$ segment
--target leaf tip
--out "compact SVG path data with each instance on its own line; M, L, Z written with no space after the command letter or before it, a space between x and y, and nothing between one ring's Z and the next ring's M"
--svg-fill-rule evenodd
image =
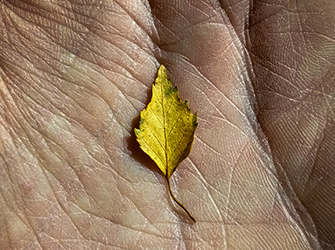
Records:
M167 74L166 69L164 65L160 65L159 70L158 68L157 76L160 78L167 78Z

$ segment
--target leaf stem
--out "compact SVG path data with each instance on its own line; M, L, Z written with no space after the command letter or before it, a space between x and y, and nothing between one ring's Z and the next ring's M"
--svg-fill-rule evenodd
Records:
M168 185L169 191L174 201L185 211L192 220L192 221L197 222L197 221L184 206L184 205L177 200L172 192L169 178L166 176L164 177L166 178Z

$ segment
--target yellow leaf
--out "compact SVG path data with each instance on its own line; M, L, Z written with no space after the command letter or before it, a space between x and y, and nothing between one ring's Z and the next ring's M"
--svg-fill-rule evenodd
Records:
M196 221L187 210L174 196L171 190L169 179L181 162L189 155L194 139L194 134L197 127L197 113L191 114L187 99L185 102L181 102L177 87L172 88L170 79L168 79L165 67L162 64L158 70L156 81L152 86L152 98L146 109L142 110L139 129L135 129L135 134L142 150L152 158L165 176L167 181L170 193L173 199L183 208L193 221Z

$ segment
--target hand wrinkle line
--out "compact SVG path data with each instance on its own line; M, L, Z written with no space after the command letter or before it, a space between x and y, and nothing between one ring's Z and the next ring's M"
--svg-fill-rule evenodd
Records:
M231 3L230 1L228 6L227 6L231 11L233 13L235 12L232 10L234 6L235 7L240 7L241 5L242 3L243 5L243 1L240 1L232 4ZM250 12L250 5L248 5L248 9ZM222 11L223 9L223 7L221 6Z
M223 155L212 148L206 143L201 139L198 137L196 137L200 140L198 141L201 142L203 144L213 152L218 155L221 156ZM222 160L226 163L229 163L225 160Z
M16 12L11 8L9 9L11 9L13 14L14 14L19 18L23 20L24 20L29 23L33 26L37 26L38 27L45 32L44 34L50 37L53 37L49 34L51 33L46 31L52 29L48 27L44 27L40 25L38 25L34 22L28 19L21 15L16 14ZM68 29L71 29L75 34L80 35L80 33L75 31L70 27L66 26L63 24L54 19L53 21L59 25ZM42 18L47 19L47 17L42 16L35 12L36 15ZM21 8L17 7L14 8L20 9L22 10ZM54 43L58 45L60 44ZM31 12L31 10L28 11ZM65 49L64 46L63 48ZM73 20L72 18L71 20ZM61 45L60 47L62 47Z
M321 132L321 137L319 142L317 144L315 155L313 158L313 164L311 164L312 168L309 172L307 180L304 183L305 185L310 182L309 181L311 178L313 170L315 167L314 161L315 162L317 158L317 156L318 154L321 149L321 146L326 138L326 134L322 133ZM309 193L305 192L305 186L303 190L303 194L306 198L308 194L312 192L314 188L309 190ZM329 129L332 130L335 126L335 125L334 125ZM320 183L320 182L321 181L317 182ZM324 132L324 129L323 130ZM300 181L300 178L299 179Z
M201 179L192 172L186 169L183 170L186 171L190 173L190 175L191 173L194 179L195 179L203 185L205 186L205 185ZM185 190L189 191L192 195L196 196L199 200L203 201L203 203L205 203L209 205L212 204L206 200L202 197L197 196L197 195L190 191L186 189Z
M183 20L189 24L189 27L191 23L190 23L186 17L179 12L176 8L171 5L171 6L168 7L169 9L174 11L174 15L175 13L176 15L175 19L177 19L177 16L181 17L181 19L184 19L179 22L183 22Z
M201 90L195 86L195 88L199 90L199 91L203 93L207 99L218 113L222 116L222 119L228 123L230 125L235 128L239 131L244 135L247 136L239 127L228 120L222 113L214 104L211 100L205 93L205 92Z
M120 173L115 170L116 169L111 168L111 166L108 162L108 164L105 164L101 163L102 167L103 167L107 170L111 171L111 174L114 174L119 177L126 182L130 183L130 181L123 177ZM130 157L129 155L124 153L125 152L119 151L117 151L121 149L120 148L115 146L111 148L114 148L116 153L124 155L128 157ZM109 159L111 162L111 164L115 163L109 158ZM109 156L108 153L107 154L106 152L107 156ZM134 183L138 183L140 182L136 182Z
M267 128L269 124L275 125L278 122L283 120L280 119L284 117L284 116L287 112L288 111L292 111L292 108L291 110L287 109L288 110L281 110L280 114L279 114L277 118L276 116L276 120L272 122L271 123L267 121L265 122L264 123L265 126L263 128L263 133L266 134L267 134L268 130Z
M46 168L43 168L42 172L43 172L47 181L48 182L51 189L55 195L55 199L64 212L68 215L69 220L71 221L73 225L77 230L77 231L79 234L83 239L91 241L84 236L76 225L73 219L71 218L70 213L67 212L65 208L62 204L58 199L56 193L53 189L51 184L50 184L49 180L46 176L44 172L47 171L50 173ZM106 218L101 217L96 214L89 212L82 208L77 204L73 203L76 206L86 213L98 218L106 220ZM128 228L120 224L116 224L117 225L125 228L129 230L129 229L132 230L134 229ZM94 200L92 201L95 201L92 196L91 196L86 193L86 189L84 189L86 194ZM76 172L77 171L74 171L76 174L78 176ZM112 223L114 224L116 223Z
M65 93L59 88L51 82L51 84L63 94L66 96L67 96L72 100L80 107L84 110L90 115L94 118L95 118L94 115L91 114L77 102L72 98ZM54 106L52 102L50 102L46 96L41 93L35 86L36 85L31 85L36 91L48 101L48 103L52 105L55 109L59 111L66 116L60 109ZM94 91L91 90L85 87L83 87L96 94L101 98L101 96ZM35 74L36 73L28 72L31 74L35 76L40 78L40 76ZM20 67L16 65L12 65L14 66L21 69L26 72L25 70ZM51 92L50 91L43 87L43 85L39 86L44 89L49 92ZM37 56L43 61L45 61L40 57L38 55L38 54L34 54ZM29 97L29 99L33 100L30 96L26 94L27 97ZM21 90L23 89L18 86ZM74 85L78 86L77 84ZM25 80L23 79L22 79L23 81ZM16 86L18 85L16 84L15 84ZM25 91L22 92L25 93ZM40 105L39 105L39 106L43 107ZM30 51L32 52L31 49ZM37 104L35 101L34 102ZM44 79L43 77L42 79Z
M214 24L223 25L222 23L216 22L210 22L211 19L217 16L217 14L215 13L212 15L208 15L206 12L207 18L203 19L193 23L190 22L185 18L189 25L184 28L183 31L184 32L186 32L188 29L193 28L197 25L205 24L209 24L213 25ZM178 41L179 42L182 40Z
M281 8L277 11L278 12L272 13L273 14L267 16L261 20L257 21L258 22L252 23L251 22L250 27L249 31L252 28L262 24L263 26L262 22L263 23L267 21L281 12L285 11L290 12L285 8L283 8L285 7L277 4L275 5L278 6L283 7Z
M303 58L305 57L302 54L298 53L297 49L296 51L294 44L296 43L294 43L295 39L292 37L292 33L288 32L289 37L291 41L293 52L295 52L295 53ZM288 18L289 18L288 22L289 30L291 30L291 20L292 22L291 15L291 14L288 10ZM305 41L304 44L306 44ZM301 33L301 28L300 31Z
M111 174L113 174L118 177L122 180L128 183L130 183L131 181L122 176L119 172L117 172L114 168L110 167L112 165L107 164L107 166L101 162L101 164L96 158L92 158L95 160L99 162L103 168L109 171L110 171ZM121 151L122 152L118 152L119 148L115 147L117 153L123 154L127 156L127 157L131 157L130 156ZM110 156L109 159L113 165L114 162L110 159ZM134 182L132 181L132 183L137 183L139 182ZM109 156L108 154L107 152L106 154Z
M130 199L128 200L136 207L138 212L145 218L147 222L157 230L160 234L152 233L148 233L141 230L139 230L131 228L130 229L134 230L147 234L155 236L159 238L168 239L172 239L174 238L164 236L164 233L156 226L149 219L149 218L144 215L139 208L139 206L125 193L123 193L119 190L118 190L121 196L124 196Z
M327 104L327 108L326 107L325 112L326 110L327 109L331 114L333 114L335 117L334 111L333 113L334 108L332 104L330 103L328 99L335 99L335 96L330 95L332 94L327 94L325 90L324 91L324 87L322 84L321 87L323 91L323 92L315 90L314 91L314 92L319 94L323 96L325 101ZM316 111L315 113L317 113Z
M22 209L24 210L20 210L24 213L27 220L30 225L31 230L34 232L34 235L37 241L42 248L43 248L43 246L40 240L36 231L32 225L32 223L29 216L27 214L25 209ZM50 189L55 193L51 186L49 181L46 176L43 170L44 169L41 169L46 179L49 184ZM20 123L18 123L18 124L25 133L27 135L27 139L30 141L31 141L29 136L26 132L24 128L22 127ZM29 147L26 147L31 154L33 156L35 155L30 151ZM22 200L25 205L26 203L24 197L22 197ZM41 164L40 160L38 160L35 156L35 158L43 167L43 164ZM12 117L16 120L15 116ZM18 110L21 114L22 114L20 110ZM13 98L12 98L14 102L15 102ZM28 125L29 127L29 122ZM57 201L57 198L56 199Z
M108 243L105 244L99 241L94 241L85 237L81 232L79 228L77 227L75 222L74 221L71 217L70 213L68 213L59 201L56 195L55 196L55 200L56 198L57 202L62 209L65 213L69 219L72 223L72 224L80 236L84 239L90 242L94 242L106 245L106 244L110 246L115 246ZM107 220L107 219L96 215L92 213L86 211L80 207L76 204L73 205L75 205L82 210L82 211L87 213L88 214L98 218L101 219ZM124 227L123 225L117 224L119 226ZM130 229L128 228L127 228L125 229ZM115 224L114 222L113 224Z
M79 85L72 81L66 80L66 81L71 83L74 85L81 87L86 88L99 96L101 96L95 91L82 85ZM137 79L135 78L129 78L128 76L120 74L119 72L115 71L112 72L130 80L134 81ZM60 75L52 74L54 73L50 73L48 74L56 77L60 79L62 79L60 76L62 73L54 67L51 68L60 73ZM41 78L42 79L46 79L32 72L29 72L29 73ZM47 52L49 52L42 48L34 47L42 51ZM71 67L71 65L63 62L61 63L66 66ZM100 74L101 73L91 67L90 69ZM22 69L22 67L20 67L9 62L8 63L14 66L18 67ZM71 69L74 70L79 73L83 73L74 68ZM93 84L95 80L96 79L92 79L88 74L88 76L92 81ZM149 88L140 81L137 81L143 84L147 89ZM104 76L106 80L111 81L110 79ZM104 68L102 69L110 71L110 69ZM80 59L82 59L86 61L85 59L77 56ZM24 38L26 37L24 35L20 35ZM54 59L56 59L51 56L52 55L51 53L50 57ZM31 59L26 58L29 62L30 60ZM70 51L68 52L72 54L74 54L70 52ZM34 54L39 55L34 52L34 53ZM49 66L51 66L47 64L48 63L45 63ZM94 63L90 62L88 63L92 63L92 64ZM27 71L23 69L23 70L27 72ZM41 59L42 57L39 56ZM31 51L33 52L34 51L30 50ZM128 71L127 71L128 73L130 72Z
M29 43L29 41L26 37L23 32L22 32L18 29L16 24L11 20L11 22L17 32L17 34L12 34L15 35L16 35L20 41L23 47L24 47L30 51L31 51L33 55L37 56L39 58L44 62L46 66L58 72L59 72L56 68L52 67L49 63L44 60L39 54L32 50L30 48L27 44L26 41L27 39ZM23 56L21 52L17 50L15 51L20 54L20 56L25 58L25 59L30 62L33 60L29 57ZM45 49L37 47L33 44L31 44L31 46L41 51L48 52ZM16 66L22 69L23 69L23 71L27 72L27 70L25 70L21 67L20 67L15 64L14 66ZM56 75L51 73L51 75L55 75L53 76L60 77ZM9 45L11 45L6 42L5 43ZM13 64L9 62L9 64L13 65ZM39 75L33 74L35 75L40 77ZM50 55L50 54L47 55L51 57L52 58Z
M221 117L220 116L212 115L211 116L211 117L216 118L220 120L221 120L229 125L233 128L234 128L238 131L242 133L241 134L247 137L247 135L236 125L228 120L227 117L224 116L214 105L213 103L213 105L217 112L218 111L220 113Z
M211 245L206 241L204 240L200 237L199 238L199 233L196 232L198 231L195 231L194 227L189 227L189 229L193 232L193 236L194 236L201 242L209 246ZM180 227L180 224L177 225Z
M7 108L8 111L11 115L12 113L13 120L15 120L16 124L25 134L29 141L29 137L26 131L22 125L16 117L8 106L8 100L7 102L5 97L4 99L4 103ZM12 92L11 94L7 86L5 84L3 85L7 90L8 96L12 97L10 98L13 103L13 106L16 107L18 112L23 116L20 117L24 117L15 100L13 97L13 96ZM34 155L33 152L29 152L33 155ZM21 140L23 144L25 143L20 139L20 142ZM18 135L16 136L19 138L21 138ZM8 75L5 73L4 71L5 75ZM15 132L16 135L16 131L12 131ZM28 150L30 151L29 148Z
M21 114L21 118L23 118L26 122L26 126L27 125L40 134L36 129L32 127L28 121L26 121L25 117L25 116L20 109L19 109L17 104L16 103L15 98L13 98L13 94L9 91L6 85L4 85L8 91L8 96L9 94L12 98L11 99L14 103L16 107L18 112ZM31 142L29 134L26 131L26 130L19 121L13 113L13 118L16 122L16 123L19 127L25 134L27 139ZM32 156L34 156L34 152L30 151L29 147L25 147L28 149ZM7 107L7 110L11 113L12 113L10 108ZM31 146L34 144L29 145L33 148L35 147ZM14 94L16 95L15 91ZM27 112L28 110L30 114L30 112L28 109ZM19 135L18 137L20 138ZM24 145L24 142L23 143Z
M225 210L226 216L228 216L228 212L230 200L232 189L232 181L233 175L236 165L238 161L242 155L242 153L245 148L247 144L247 141L242 147L236 158L235 162L232 164L230 173L228 182L228 186L226 207L226 212Z
M309 34L316 34L322 37L324 37L324 38L333 42L335 42L335 39L331 37L326 35L314 30L313 28L313 32L308 32L306 31L302 33ZM330 62L330 64L334 65L335 64Z
M54 19L53 21L57 23L62 26L70 29L80 37L83 38L82 36L82 32L78 32L73 29L72 28L72 27L65 26L65 25L59 22ZM120 36L120 37L125 39L130 42L134 45L141 50L150 57L152 57L152 55L151 55L142 48L135 43L125 37ZM92 32L83 24L78 22L74 19L70 18L67 19L69 19L84 27L89 31ZM117 47L114 43L114 46L122 51L127 55L128 55L131 60L134 61L134 59L130 57L130 56L127 52L123 50L118 46ZM92 33L109 43L111 43L111 41L109 41L100 36L96 33ZM27 19L24 19L25 20L30 23L34 24L34 23ZM86 39L81 40L83 41L88 45L90 44L86 42ZM45 32L45 27L40 26L40 28L44 30ZM65 18L68 18L64 15L61 15ZM19 16L22 20L24 18L20 16ZM103 54L100 54L100 56L102 56L104 58ZM47 31L46 34L49 34ZM107 58L104 59L108 60ZM146 31L145 34L147 34ZM115 35L117 36L116 33Z
M221 195L222 193L222 192L213 187L212 184L211 184L206 180L204 176L199 169L198 169L190 158L189 156L189 159L194 168L199 175L202 183L203 183L203 186L206 190L210 199L212 204L213 204L216 210L217 214L219 217L219 221L223 222L223 219L220 211L218 206L215 201L209 189L208 189L206 184L210 185L213 189L217 190ZM223 225L223 229L225 233L225 231L224 224Z
M32 85L30 86L38 92L42 97L44 97L47 102L62 114L66 117L68 117L65 113L55 106L54 105L54 104L50 102L50 100L43 95L34 85ZM46 110L45 108L38 103L28 95L27 95L25 90L24 92L20 85L19 87L15 82L13 86L16 86L17 88L22 90L22 91L25 95L26 96L37 105ZM74 121L78 124L83 128L85 128L86 131L93 136L81 123L79 123L75 120L71 118L70 119ZM65 93L55 86L60 92L66 96L67 96ZM81 107L79 104L70 97L68 97L72 100L80 107ZM27 106L34 110L38 113L41 113L34 109L29 105ZM42 88L49 92L49 91L42 86L41 88ZM57 114L53 113L53 114L57 115L62 118L65 118L63 117L62 117ZM22 79L23 81L25 80L23 79ZM83 110L87 111L84 109L83 109ZM93 117L95 118L94 115Z
M43 135L43 137L51 141L56 144L59 148L63 148L59 145L54 141L46 135L44 134L42 134L37 130L31 126L29 126L33 129L38 133L42 135ZM74 167L73 169L69 163L68 162L68 166L71 167L74 171L75 174L76 172L77 177L81 184L83 184L80 180L80 178L77 173L78 172L74 170ZM54 156L57 156L55 157L59 158L55 153ZM45 167L44 169L49 172ZM43 166L43 163L42 165L40 161L41 166ZM92 199L96 202L93 198L92 196ZM37 150L36 152L39 154ZM94 157L93 157L94 159L96 158ZM91 196L89 195L88 195L89 197ZM52 175L51 172L50 174ZM57 179L55 176L54 177ZM36 110L35 112L37 112ZM84 184L83 186L85 186ZM29 136L28 137L29 139Z
M307 44L306 41L305 37L302 31L303 30L302 27L301 22L302 24L300 16L301 13L297 13L296 17L297 15L297 18L299 27L301 35L302 35L304 45L305 44ZM295 0L295 1L298 6L297 0ZM289 13L289 17L291 16ZM290 14L290 11L289 12Z
M169 46L174 45L181 41L181 39L170 29L166 26L157 18L157 22L163 26L167 32L170 32L171 37L174 39L176 39L176 42L173 42L169 43ZM165 45L161 45L159 46L160 50L164 50L163 48L167 46L168 45L163 46ZM159 42L160 41L160 37L159 37L158 38ZM155 25L156 31L157 29ZM158 33L158 37L159 35Z
M205 186L208 185L215 191L218 192L218 193L223 195L223 192L215 187L209 182L205 179L203 175L200 171L201 170L197 170L197 172L199 172L202 178L200 180L198 177L194 177L202 183L201 184ZM191 163L194 167L195 169L196 167L191 158L192 157L187 157L190 159ZM206 203L209 205L211 204L207 202L207 201L202 198L199 199L201 199ZM213 203L214 201L215 205L214 203L214 207L216 204L214 200L214 199L212 200L213 197L212 196L210 197ZM205 188L209 193L209 190L206 186ZM194 176L194 174L192 175ZM214 180L216 180L215 178Z
M55 44L72 54L76 56L78 58L90 63L92 63L92 62L87 60L86 58L82 57L79 56L79 55L72 52L60 44L56 42L53 38L44 28L44 27L39 26L41 30L43 30L46 37L49 37L54 43ZM24 18L20 16L20 18L30 23L35 24L29 20ZM103 57L103 58L112 62L111 60ZM85 42L87 44L86 40L84 38L83 42ZM124 52L124 51L120 49L120 48L116 46L118 49ZM80 37L82 35L78 33L77 33ZM101 37L102 39L106 41L105 39ZM127 53L125 54L129 56ZM110 43L109 41L106 42ZM114 64L118 65L117 63ZM100 67L104 68L103 66ZM105 68L108 70L110 69ZM130 59L132 58L130 57L129 57ZM134 61L133 58L132 61ZM136 79L135 77L134 79Z
M215 125L212 121L208 121L205 119L200 118L202 117L198 117L198 121L199 120L204 123L209 124L213 126ZM222 120L224 119L222 118L221 118Z
M303 90L298 88L298 87L293 84L288 80L286 79L282 76L277 73L273 70L272 70L266 66L262 63L263 61L259 59L256 55L254 55L258 60L258 64L271 73L272 73L277 76L282 80L287 83L292 87L298 91L298 92L302 92ZM268 61L266 62L270 63L274 68L275 66L272 62ZM271 90L271 87L267 85L267 88L268 86Z
M7 219L6 215L5 217L2 221L4 220L4 222L5 232L2 232L2 238L5 238L5 234L7 239L7 240L9 243L9 247L12 249L14 249L13 243L10 237L9 226L9 224L7 220ZM0 189L1 196L2 196L4 201L8 208L8 205L4 198L2 191ZM2 215L5 215L5 214L2 208ZM21 221L23 221L20 218L18 219ZM16 214L16 213L17 212L13 213ZM25 224L24 222L23 224Z
M292 98L291 97L275 91L274 92L271 88L271 91L265 91L263 92L267 93L265 92L272 93L275 95L279 95L278 96L288 100L289 101L291 101L295 103L298 103L299 101Z
M49 9L43 8L43 5L38 5L37 7L33 5L32 5L28 2L23 2L26 4L32 7L32 9L21 8L21 6L10 4L12 6L16 9L19 10L23 11L27 11L30 13L34 14L39 17L44 19L49 20L48 17L50 18L50 15L55 13L54 9L52 9L52 13ZM56 14L60 15L62 18L67 19L68 19L75 22L77 24L84 26L83 24L79 22L75 19L70 16L66 16L63 11L57 11ZM64 27L68 27L65 25L55 18L53 18L52 21ZM58 9L70 11L67 8L62 6L53 4L53 6L56 6L60 8ZM36 8L41 9L45 12L43 13L39 13L37 10L36 12ZM8 8L10 9L15 13L14 9L12 8L7 5ZM80 16L87 17L89 16L83 15ZM15 14L18 16L20 15Z
M124 50L119 46L111 40L107 40L102 36L97 33L93 33L93 32L91 33L95 35L99 38L111 45L112 45L114 51L120 53L118 52L122 52L122 54L127 56L132 62L136 64L136 59L132 58L129 53L125 50ZM103 53L98 54L97 51L101 52L99 51L101 50L92 50L97 47L95 47L89 46L93 44L88 43L86 37L83 37L82 34L78 34L82 39L82 41L86 44L88 49L92 49L91 52L93 52L104 59L112 62L116 64L116 65L120 65L118 63L114 62L109 58L105 57ZM125 37L115 34L112 35L120 37L129 42L134 46L134 45L146 54L149 58L153 58L153 55L151 55L142 48L132 41ZM130 73L128 69L127 71Z
M53 142L60 148L64 151L63 147L62 147L55 142L55 141L50 138L45 134L42 134L39 130L35 129L33 129L37 132L42 135L46 138ZM75 120L71 118L67 118L68 121L70 122L70 121L74 122L86 130L90 135L94 137L94 135L90 133L90 131L88 130ZM99 162L93 155L88 151L90 156L94 159L98 161ZM45 108L43 107L37 103L32 99L30 99L34 102L43 109ZM40 113L40 112L35 109L33 109L35 112ZM71 135L71 131L67 130L65 131L68 131ZM54 106L53 104L49 102L49 99L48 102L53 106ZM86 144L81 141L85 146ZM103 165L104 165L101 161L100 163ZM60 110L56 108L57 107L54 107L58 110ZM64 119L66 118L62 117L60 118L64 118ZM105 151L107 154L107 155L109 154ZM59 112L63 113L62 111ZM25 93L24 90L23 93ZM65 113L64 115L66 116ZM41 115L43 114L39 114Z
M78 106L82 108L82 106L72 98L69 96L64 92L56 86L54 84L53 86L60 91L60 93L64 94L67 97L74 101ZM115 120L128 134L129 132L118 120L114 114ZM82 124L77 122L77 121L72 118L69 118L72 120L76 122L76 123L81 125L81 127L85 128L86 131L93 136L86 128ZM48 99L47 97L46 100L48 100L49 103L67 117L67 115L59 109L52 104ZM108 107L110 107L110 106L107 101L98 94L96 93L102 100L104 100ZM132 105L127 98L125 99ZM82 87L78 85L76 83L75 85L80 87ZM35 87L33 88L36 89L37 92L39 92ZM40 93L41 95L45 97L45 96ZM86 111L87 110L83 108L83 110L84 110ZM92 92L95 93L95 91ZM121 93L123 92L121 91L120 91ZM92 114L88 113L89 114L91 115ZM93 117L95 118L94 115ZM90 90L89 88L88 90Z
M314 54L308 53L309 56L314 57L318 59L320 58L324 61L328 63L330 65L334 66L335 64L335 63L331 62L330 60L323 56L319 53L317 52L317 48L316 50L314 46L310 41L310 39L308 42L310 46L313 50ZM321 63L317 63L317 66L320 68ZM328 53L323 47L322 50L323 48L323 52ZM332 41L333 43L335 40L334 38ZM320 35L322 36L322 34L318 34ZM315 32L317 34L319 33ZM306 33L305 31L304 33ZM321 70L320 71L321 73Z
M113 83L113 84L116 88L125 98L128 102L133 108L136 112L137 111L136 109L123 92L115 82L108 78L104 75L102 76L109 82ZM91 92L98 94L96 95L98 96L106 103L109 108L111 108L107 100L106 100L98 93L94 91ZM114 71L112 72L122 76L126 76L124 75L120 74L116 71ZM130 79L132 78L125 77L127 78L135 81L136 78ZM94 81L94 79L93 79L89 76L90 80L91 78L93 83ZM76 85L80 87L82 86L80 85L74 84ZM95 72L99 73L98 71ZM107 69L102 69L105 70ZM119 121L118 123L120 124ZM129 72L128 70L127 72ZM135 97L134 99L136 99Z
M56 88L62 93L66 96L67 96L72 100L80 107L95 118L92 114L91 114L77 102L66 93L59 88L59 87L51 83L55 88ZM96 94L103 100L104 100L106 104L110 107L104 98L96 92L86 87L84 87L90 91L91 91ZM21 68L20 66L16 65L14 65L10 63L12 65L23 70L23 71L27 72L26 70ZM83 87L82 85L75 84L74 82L70 82L76 86L81 87ZM34 75L40 78L41 78L40 76L35 74L36 73L29 72L29 73ZM64 114L62 111L60 112ZM57 71L59 70L54 69ZM59 76L54 75L57 77ZM59 110L58 108L55 109ZM37 56L39 55L37 54L36 54ZM39 57L39 58L43 59L40 57ZM41 95L43 96L42 93ZM130 104L133 106L131 103ZM53 106L55 107L54 104ZM43 77L42 79L44 79Z
M149 218L144 215L139 208L131 198L130 198L130 202L136 207L138 212L145 218L147 222L157 230L160 234L150 232L150 233L144 231L129 227L120 224L116 224L128 229L133 230L133 231L137 231L143 233L147 235L152 235L157 237L160 238L166 239L166 238L170 239L174 239L169 237L164 236L164 235L161 230L152 223L149 219ZM126 196L128 199L129 197L125 194L127 193L122 193L119 189L118 191L119 191L121 196Z
M311 49L314 53L315 54L309 53L306 55L313 57L315 56L315 60L317 61L316 65L314 62L315 61L309 60L313 62L312 63L318 67L318 73L320 73L316 76L319 78L322 78L323 81L322 72L323 74L321 67L320 68L321 62L321 61L325 61L331 65L334 66L334 63L330 63L329 60L328 60L320 54L319 56L317 52L317 51L309 39L308 43L311 48ZM326 52L323 48L323 52L325 52L326 54ZM306 74L309 75L310 77L310 74Z
M283 209L282 209L284 214L288 220L289 221L291 222L291 227L295 228L299 233L300 237L303 238L303 239L305 243L309 243L309 237L307 232L303 232L302 228L303 229L305 229L300 220L298 222L296 218L293 218L292 212L288 211L287 206L288 205L283 205L287 203L287 201L283 199L284 198L278 195L279 200L281 203ZM296 212L296 209L293 210Z
M16 216L22 223L23 224L28 228L30 228L33 232L34 230L32 227L30 220L29 220L27 215L24 209L23 213L27 216L26 217L28 222L28 224L24 221L16 210L12 211L9 209L10 207L7 202L3 193L2 189L0 189L0 193L3 198L4 203L6 204L8 209L11 213L16 215ZM6 175L11 183L15 183L12 178L10 173L9 168L6 168L7 175ZM0 156L5 163L6 167L8 165L2 156L1 154ZM15 198L14 201L18 208L19 207L20 207ZM17 193L12 189L11 187L11 191L14 193ZM6 230L8 231L8 227L6 226ZM16 147L14 143L12 144ZM19 196L20 194L22 192L19 192ZM7 226L7 221L6 219L6 224ZM19 158L21 159L20 156ZM36 235L35 236L36 238Z
M217 7L212 4L209 4L208 0L206 3L205 1L201 3L207 6L208 7L213 9L211 10L215 12L217 9ZM210 16L210 15L206 13L208 12L206 12L194 5L192 5L192 8L194 8L201 12L205 15ZM212 2L213 4L213 1Z
M289 108L281 110L283 112L280 112L280 116L276 117L276 120L270 124L274 124L275 124L281 120L281 119L285 114L286 113L292 111L292 107ZM306 98L306 95L300 95L300 99ZM265 124L267 127L267 125L271 123L270 122L266 122ZM299 103L301 107L303 104L302 105L299 99L298 105ZM265 133L268 130L264 129L263 129Z
M225 21L225 19L223 16L222 11L219 11L223 24L226 24L226 27L231 39L231 44L235 50L235 51L238 56L242 63L243 61L243 65L245 68L246 57L243 53L243 57L239 51L244 51L244 53L248 53L250 52L246 51L240 40L238 35L235 30L234 27L230 26L231 24L232 23L227 24ZM236 37L240 43L239 42L240 47L238 48L237 49L236 43L232 42L236 39L233 38ZM241 70L239 66L240 64L236 62L237 68ZM239 75L241 74L237 75L237 78L240 79ZM235 56L232 58L235 59ZM228 49L228 45L227 48L225 49ZM232 31L233 29L234 33ZM248 78L250 81L249 77ZM235 73L234 75L236 75ZM228 18L229 20L229 17Z
M143 27L140 25L139 24L135 19L130 13L127 9L118 2L115 2L117 5L121 7L121 10L122 8L127 15L128 13L128 15L136 24L145 34L147 34L149 38L150 38L149 34L145 31Z
M237 107L224 93L222 93L220 89L218 89L216 85L215 85L206 77L195 67L193 67L202 77L203 75L202 79L203 79L207 82L212 86L214 87L214 89L218 91L236 110L244 117L245 117L245 114L238 108ZM192 72L187 70L185 70L189 73L193 75L196 75ZM221 112L220 113L221 115Z
M133 109L133 110L137 112L137 110L134 106L129 100L125 94L124 94L122 90L120 90L117 84L114 84L114 85L119 92L120 94L121 92L121 94L130 105ZM109 107L110 109L111 107L105 99L100 96L99 96L101 99L105 101L105 102Z
M202 242L208 245L210 245L209 243L202 239L203 238L198 237L198 235L192 226L190 229L193 233L194 231L194 235ZM201 197L197 196L197 198L203 201L204 203L209 204L208 202ZM197 177L199 176L195 176L192 172L193 177L199 181L201 183L203 182ZM216 222L219 223L221 226L222 222L221 222ZM214 222L210 221L208 222L212 223ZM204 222L206 221L201 221Z
M262 169L265 169L270 175L270 176L274 177L275 180L278 180L278 178L276 174L276 170L274 168L273 171L272 170L271 172L272 168L268 167L268 165L264 163L264 162L261 158L259 154L260 153L255 152L256 160L257 158L260 163L261 163ZM261 150L266 159L269 161L270 165L274 167L274 164L272 158L271 158L261 149L257 147L255 147L259 150ZM254 151L254 146L253 149Z

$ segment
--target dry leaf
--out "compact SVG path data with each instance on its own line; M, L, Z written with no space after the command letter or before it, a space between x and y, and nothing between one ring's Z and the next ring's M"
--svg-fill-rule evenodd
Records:
M181 103L177 88L172 88L170 79L168 79L165 67L161 65L158 71L156 80L152 87L152 98L146 109L142 110L139 129L135 129L135 134L142 150L152 158L165 176L167 181L170 193L175 202L183 208L193 221L197 221L188 211L174 196L172 192L169 179L179 165L190 153L194 138L194 134L197 127L197 113L191 114L187 100Z

